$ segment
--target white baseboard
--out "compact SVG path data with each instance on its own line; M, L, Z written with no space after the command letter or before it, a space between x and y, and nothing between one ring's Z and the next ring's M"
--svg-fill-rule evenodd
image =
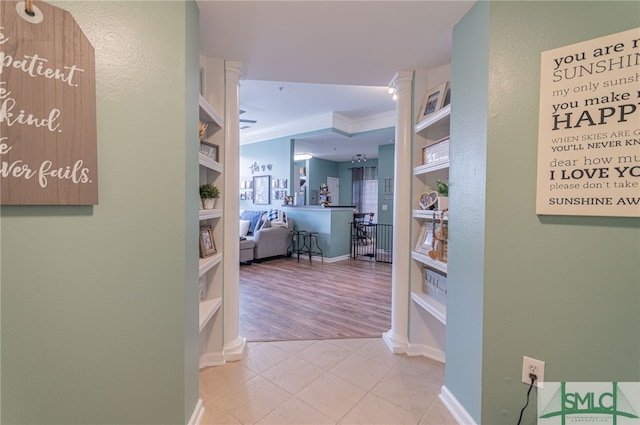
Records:
M407 354L409 356L415 356L419 355L427 357L440 362L445 363L445 352L439 349L429 346L425 344L413 344L409 343Z
M447 408L452 415L459 424L464 425L478 425L475 421L469 414L466 410L459 402L453 394L443 385L439 397L442 402Z
M237 361L241 360L244 356L246 352L246 338L241 337L239 336L236 340L228 344L223 347L224 355L224 361Z
M220 352L215 353L205 353L200 355L199 362L199 368L201 369L205 367L215 366L219 366L225 363L224 353Z
M349 255L342 255L344 256L332 257L330 258L324 257L324 262L328 263L332 263L349 259L350 258ZM313 259L316 260L318 256L314 256Z
M203 403L201 399L198 399L198 400L195 407L190 419L189 420L187 424L188 425L199 425L201 421L204 414L204 407Z
M395 354L402 353L406 353L408 348L408 340L405 338L400 338L394 335L391 330L382 334L383 340L391 352Z

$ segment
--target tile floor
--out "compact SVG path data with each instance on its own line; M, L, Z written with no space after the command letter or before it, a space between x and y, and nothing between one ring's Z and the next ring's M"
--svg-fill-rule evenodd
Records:
M411 357L390 353L381 338L371 339L353 339L249 343L247 356L241 361L228 363L222 366L203 369L200 373L200 395L205 405L205 414L200 425L223 424L297 425L318 424L376 424L393 425L416 424L453 425L457 423L439 399L439 393L444 381L444 364L419 356Z

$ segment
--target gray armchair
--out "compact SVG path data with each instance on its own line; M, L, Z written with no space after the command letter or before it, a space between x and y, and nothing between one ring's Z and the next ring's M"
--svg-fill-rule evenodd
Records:
M254 259L260 259L277 256L286 255L291 242L291 230L293 227L293 221L289 219L286 227L284 226L278 226L264 227L253 233L253 240L255 244L254 253Z

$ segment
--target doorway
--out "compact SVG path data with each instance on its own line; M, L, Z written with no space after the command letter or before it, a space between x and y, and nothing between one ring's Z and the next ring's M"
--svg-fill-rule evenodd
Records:
M330 192L331 205L340 205L339 196L339 178L333 177L327 177L327 183L329 194Z

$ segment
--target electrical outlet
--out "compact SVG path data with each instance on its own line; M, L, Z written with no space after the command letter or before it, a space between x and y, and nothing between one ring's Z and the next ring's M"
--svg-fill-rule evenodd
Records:
M522 378L522 382L527 384L531 384L530 374L535 374L537 378L534 385L539 388L543 388L544 378L545 362L538 360L525 356L523 356Z

